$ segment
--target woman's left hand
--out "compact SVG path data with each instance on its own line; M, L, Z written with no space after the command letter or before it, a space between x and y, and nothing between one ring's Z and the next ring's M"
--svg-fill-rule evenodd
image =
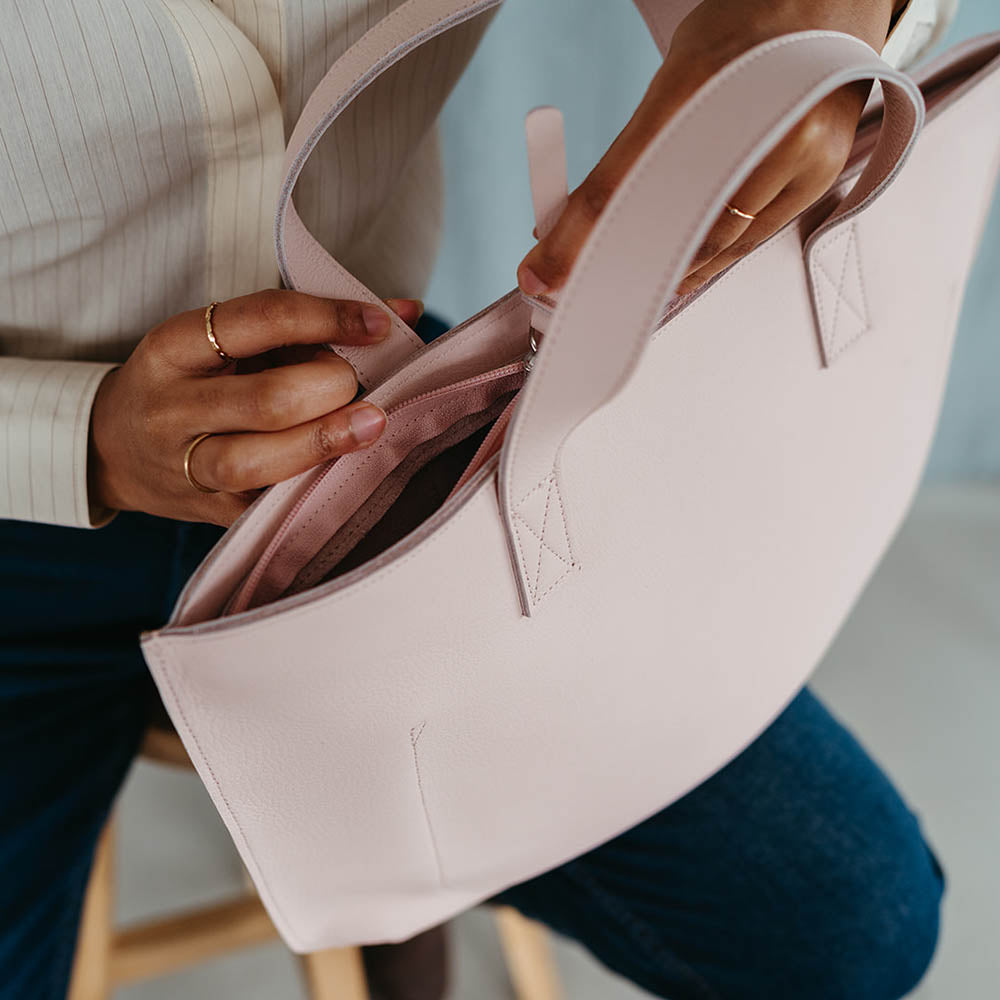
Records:
M562 287L588 234L619 183L662 126L708 78L752 46L783 34L816 28L853 34L881 52L895 8L903 6L901 0L705 0L678 27L667 55L633 117L583 183L571 193L566 208L550 233L533 247L518 267L519 288L532 296ZM826 193L842 171L851 149L859 119L870 92L870 82L843 86L817 105L760 165L729 202L732 206L755 218L751 220L724 211L714 225L677 291L687 294L759 245Z

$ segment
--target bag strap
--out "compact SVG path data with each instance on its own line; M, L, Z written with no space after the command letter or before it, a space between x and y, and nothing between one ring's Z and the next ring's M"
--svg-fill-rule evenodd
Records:
M922 92L910 78L888 66L865 42L838 32L810 31L783 36L755 47L712 77L656 135L615 191L590 234L564 286L511 419L500 462L500 503L525 615L580 567L573 554L571 519L574 501L560 484L558 461L561 447L576 426L622 391L636 370L661 311L725 203L790 129L817 103L839 87L857 80L881 79L885 97L884 122L877 145L854 188L819 235L823 238L873 201L892 180L911 148L924 119Z
M292 191L312 150L350 103L380 75L426 41L499 5L502 0L407 0L371 28L336 61L310 96L290 137L285 156L285 177L279 192L275 226L275 246L280 272L286 287L331 298L347 298L379 304L380 299L327 252L304 226L291 199ZM354 346L337 345L335 349L355 367L360 383L368 389L425 344L397 315L391 313L392 325L389 337L378 345Z
M371 28L334 63L307 101L289 140L284 163L284 179L278 197L274 237L279 268L286 287L325 297L354 299L379 304L381 300L325 250L303 224L292 201L292 191L309 156L327 130L347 108L376 78L419 46L438 35L499 6L502 0L407 0ZM358 346L337 345L335 349L355 367L360 383L369 389L424 344L414 331L396 315L391 313L392 325L389 337L378 345ZM666 51L673 29L685 13L696 5L692 0L635 0L662 52Z

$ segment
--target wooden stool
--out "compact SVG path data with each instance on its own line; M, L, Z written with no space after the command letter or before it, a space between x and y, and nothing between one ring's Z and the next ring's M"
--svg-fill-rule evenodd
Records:
M109 1000L116 987L166 974L213 957L274 939L278 934L253 889L233 900L122 928L115 926L113 909L115 820L111 817L98 843L85 899L69 996L68 1000ZM554 968L546 929L507 906L496 909L496 922L516 1000L562 1000L563 996ZM339 948L300 956L310 1000L369 1000L360 948ZM171 730L155 727L149 729L140 752L144 758L175 767L194 769L178 736Z

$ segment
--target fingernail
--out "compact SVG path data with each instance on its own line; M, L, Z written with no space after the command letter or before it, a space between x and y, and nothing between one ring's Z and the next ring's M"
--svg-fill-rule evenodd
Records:
M419 299L395 298L388 298L384 301L395 313L405 320L412 316L414 321L422 315L425 309L423 301Z
M518 283L522 290L527 294L533 296L541 295L548 291L548 287L536 273L529 266L522 266L518 272Z
M367 332L372 338L381 339L387 335L390 329L391 323L389 315L382 309L373 305L367 304L362 307L362 316Z
M350 431L358 444L367 443L376 439L381 434L386 422L386 416L383 410L372 404L366 404L353 410L350 417Z

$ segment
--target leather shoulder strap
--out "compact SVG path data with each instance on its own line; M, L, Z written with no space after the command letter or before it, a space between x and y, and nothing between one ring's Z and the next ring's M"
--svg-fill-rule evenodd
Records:
M287 287L318 295L379 303L378 297L329 254L308 231L295 210L291 195L304 164L324 134L343 112L375 79L426 41L499 5L502 0L407 0L369 30L335 62L307 101L288 143L285 160L285 177L279 193L275 226L275 242L279 269ZM378 345L359 347L337 346L336 350L355 367L361 384L370 389L414 352L424 346L420 338L395 315L389 338Z

